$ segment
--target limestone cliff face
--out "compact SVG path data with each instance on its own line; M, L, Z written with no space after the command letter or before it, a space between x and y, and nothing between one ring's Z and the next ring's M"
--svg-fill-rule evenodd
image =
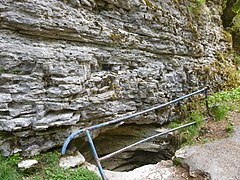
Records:
M54 0L0 0L0 134L0 148L3 155L9 155L20 150L23 155L32 155L63 143L64 139L74 130L83 127L102 122L126 113L138 111L156 104L162 103L210 83L207 74L211 68L211 63L216 60L216 52L224 53L231 49L231 43L223 32L220 17L221 7L219 2L214 3L210 1L205 4L197 5L187 0L176 1L170 0L161 1L135 0L70 0L66 1ZM161 124L168 119L169 112L150 114L140 118L137 123L149 123L153 122ZM214 73L213 83L222 82L221 77ZM198 78L203 75L206 78Z

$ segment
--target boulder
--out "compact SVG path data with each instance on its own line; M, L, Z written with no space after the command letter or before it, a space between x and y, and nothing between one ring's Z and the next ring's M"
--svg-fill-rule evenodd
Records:
M29 159L28 160L24 160L19 162L18 164L18 168L23 169L21 170L31 169L29 168L36 166L34 165L38 164L38 161L37 160Z
M69 168L78 166L84 163L85 162L85 158L84 157L80 152L76 151L74 155L67 155L60 158L59 162L59 166L65 168Z

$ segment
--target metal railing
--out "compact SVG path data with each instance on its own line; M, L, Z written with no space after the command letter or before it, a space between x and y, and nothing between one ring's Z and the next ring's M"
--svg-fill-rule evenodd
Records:
M154 138L167 134L171 132L191 125L196 124L196 122L191 122L172 129L162 132L144 139L118 150L100 158L99 158L91 136L90 131L92 131L99 128L110 125L111 124L115 124L134 117L141 115L154 110L162 108L171 104L177 103L184 99L188 98L189 97L200 93L204 93L205 97L207 112L209 115L208 95L208 88L206 87L204 88L173 100L164 104L160 104L160 105L147 109L140 112L134 113L130 115L125 116L106 122L96 125L81 129L76 131L69 135L69 136L65 141L63 145L61 153L65 155L67 147L71 140L76 136L78 136L84 132L85 132L86 135L92 151L93 155L98 167L98 169L103 180L107 179L104 172L100 161L107 159L128 149L139 144L147 141Z

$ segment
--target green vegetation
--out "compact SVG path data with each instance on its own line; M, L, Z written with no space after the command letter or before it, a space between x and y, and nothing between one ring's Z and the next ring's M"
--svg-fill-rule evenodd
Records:
M236 66L240 66L240 56L235 55Z
M235 29L239 29L240 27L240 1L238 1L233 7L232 11L233 10L234 13L235 11L236 15L233 20L233 24L232 28Z
M223 119L221 118L223 115L224 113L226 116L227 111L232 110L239 110L240 106L240 87L237 87L237 88L227 91L217 92L219 93L214 93L213 95L209 96L209 100L210 106L213 106L213 113L217 113L215 115L221 119L217 118L217 120Z
M200 6L204 5L206 2L205 0L196 0L197 5Z
M226 116L229 109L227 106L223 105L218 105L220 106L214 106L211 111L212 114L215 120L219 121L224 119Z
M173 164L177 166L182 164L182 159L180 158L174 157L173 160Z
M198 14L200 11L202 7L206 2L205 0L196 0L196 1L188 5L188 9L190 12Z
M232 122L228 122L228 124L226 126L226 132L230 133L234 132L233 131L234 124Z
M22 174L17 171L17 164L22 158L18 155L20 154L16 154L11 157L5 158L0 156L0 179L5 180L13 180L17 179L22 178Z
M71 180L75 180L79 179L84 180L99 180L101 179L98 175L93 172L81 167L73 169L64 169L58 166L58 162L60 157L60 153L56 151L52 151L54 152L49 152L36 156L30 159L35 159L39 161L39 165L33 168L23 171L17 168L17 163L22 160L22 157L18 154L16 154L8 158L0 157L0 179L6 180L27 179L25 178L36 180L43 180L41 179L50 180Z
M189 145L193 143L194 143L193 139L198 136L200 128L203 123L203 116L196 111L197 112L192 112L187 119L187 121L175 121L170 123L168 127L170 128L174 128L184 124L186 124L190 122L196 122L196 124L189 126L185 128L179 130L180 134L180 142L182 146Z
M5 70L3 66L1 64L0 66L0 74L2 74Z
M3 67L5 66L0 65L0 74L5 73L15 74L19 74L22 72L18 69L7 70Z
M201 101L197 99L196 101L200 101L194 104L188 105L186 104L181 106L181 110L183 111L181 119L186 119L185 121L181 120L177 120L172 122L167 126L170 128L174 128L184 124L186 124L190 122L196 121L196 124L189 126L179 130L179 138L181 146L191 145L197 141L202 140L200 141L204 143L207 142L212 139L204 138L198 138L202 135L205 134L204 129L201 128L203 124L203 115L199 112L203 112L205 108L205 101ZM219 121L224 119L228 121L228 122L225 128L226 132L231 133L233 130L233 123L227 119L227 115L228 111L236 110L234 111L240 111L240 87L227 91L218 92L211 95L210 94L209 98L210 113L215 121ZM189 113L189 109L192 109L193 111Z

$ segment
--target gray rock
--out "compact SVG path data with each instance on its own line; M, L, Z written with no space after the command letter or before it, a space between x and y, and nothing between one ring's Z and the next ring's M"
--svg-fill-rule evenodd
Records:
M2 0L0 7L1 11L0 38L0 131L7 134L2 138L5 143L0 145L2 154L12 154L15 148L21 148L24 155L31 155L62 144L65 139L72 131L87 126L100 123L129 112L139 111L157 104L162 103L208 84L216 86L224 82L224 78L219 74L212 72L215 80L211 81L207 78L201 81L200 76L205 73L204 67L210 66L217 58L216 52L223 54L230 52L231 48L231 42L223 32L220 19L222 10L218 3L207 3L201 7L201 14L195 15L188 10L189 1L181 2L168 0L164 1L152 1L152 6L141 0L81 0L61 1L57 0L47 1L24 1ZM171 119L169 112L149 114L143 121L136 123L145 124L157 123L161 124ZM18 134L17 138L12 135L16 130Z
M33 160L29 159L30 160L24 160L19 162L18 164L18 168L25 170L30 168L36 165L37 163L38 165L38 161L37 160Z
M214 141L215 142L209 142L205 144L196 145L188 147L185 147L177 151L175 155L178 158L180 158L183 165L188 165L190 174L194 177L198 174L202 174L206 175L210 179L215 180L222 179L220 180L238 179L240 176L240 153L239 155L240 149L240 138L239 140L240 133L240 129L239 127L234 130L232 137Z
M11 94L8 94L0 93L0 102L2 103L11 102L12 101Z
M75 154L76 155L68 155L60 158L59 162L59 166L64 168L68 168L75 167L84 163L85 162L85 158L83 156L80 152L76 151Z
M180 180L187 179L188 177L187 173L182 171L179 171L176 166L173 165L172 161L168 160L169 161L162 161L156 164L151 164L143 166L127 172L118 172L114 171L104 170L105 176L106 174L107 179L112 180L121 180L125 179L130 180L174 180ZM92 171L94 171L100 176L99 172L96 166L89 163L85 163L83 166Z

